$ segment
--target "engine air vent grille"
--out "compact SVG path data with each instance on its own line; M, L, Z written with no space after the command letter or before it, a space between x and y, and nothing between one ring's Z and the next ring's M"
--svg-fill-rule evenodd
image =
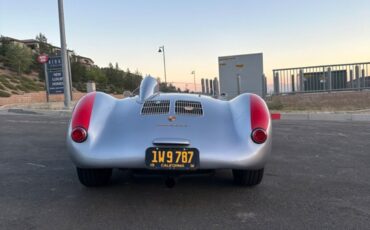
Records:
M141 111L142 116L143 115L147 115L164 114L168 114L169 112L170 104L170 100L147 100L149 101L145 101Z
M181 115L196 115L200 116L203 115L203 111L202 106L200 102L192 101L177 100L175 104L175 113Z

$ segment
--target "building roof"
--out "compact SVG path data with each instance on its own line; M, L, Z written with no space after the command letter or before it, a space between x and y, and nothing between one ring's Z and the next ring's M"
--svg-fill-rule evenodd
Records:
M11 37L4 36L0 37L0 39L2 39L12 41L22 42L22 40L16 39Z
M26 43L39 43L39 41L35 39L23 39L25 40L20 40L21 42Z
M95 62L90 58L78 55L73 55L76 57L80 59L87 59L91 61L91 62Z

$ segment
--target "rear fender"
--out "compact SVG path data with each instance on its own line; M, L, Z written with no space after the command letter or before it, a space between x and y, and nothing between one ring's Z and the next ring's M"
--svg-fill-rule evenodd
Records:
M240 138L247 140L247 139L253 143L251 139L251 135L252 131L256 128L261 128L265 129L268 134L268 139L271 135L271 121L268 108L266 104L262 98L255 94L244 93L246 94L242 94L230 101L230 108L236 132L237 132Z
M78 127L82 127L88 132L88 137L85 143L79 143L79 145L87 144L92 143L95 138L97 133L102 130L109 117L110 113L114 108L116 99L110 95L100 92L93 92L87 94L79 100L74 109L72 115L71 121L69 126L68 135L70 135L73 128Z

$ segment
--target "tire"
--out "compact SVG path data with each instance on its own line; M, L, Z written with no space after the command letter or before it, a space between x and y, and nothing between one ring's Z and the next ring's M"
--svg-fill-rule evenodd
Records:
M242 186L254 186L260 184L262 180L264 172L264 168L257 170L232 170L233 172L233 176L235 184Z
M110 180L112 173L112 169L91 169L81 168L77 168L77 172L80 183L87 187L97 187L107 185L110 181Z

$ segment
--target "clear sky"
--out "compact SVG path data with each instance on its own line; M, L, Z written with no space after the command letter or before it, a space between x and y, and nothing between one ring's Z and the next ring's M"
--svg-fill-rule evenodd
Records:
M80 55L90 57L100 66L107 66L109 62L118 62L122 69L138 70L143 73L163 78L163 62L161 54L157 52L159 46L164 45L166 50L167 74L168 81L192 83L191 71L195 70L199 82L201 77L213 77L218 76L217 56L264 52L264 71L270 80L274 68L370 61L370 0L311 0L307 1L291 0L187 0L180 1L170 0L113 0L109 1L97 0L64 0L67 47ZM53 45L60 45L58 21L57 0L0 0L0 34L20 39L34 38L37 33L42 32Z

